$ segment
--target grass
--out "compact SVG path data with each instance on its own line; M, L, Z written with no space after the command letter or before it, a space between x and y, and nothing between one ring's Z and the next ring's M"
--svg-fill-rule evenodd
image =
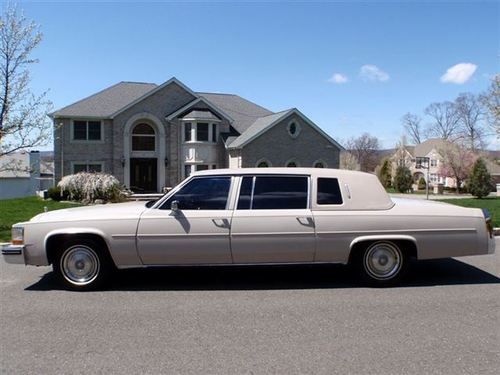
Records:
M488 198L479 199L475 198L449 199L439 201L443 202L458 205L463 207L482 208L487 208L492 216L493 226L496 227L500 227L500 198L490 197Z
M0 242L6 242L10 241L11 233L11 226L18 222L26 221L38 214L44 212L44 207L46 207L49 211L66 208L76 207L78 204L66 202L58 202L50 200L44 200L38 197L28 197L24 198L12 199L4 200L0 200Z

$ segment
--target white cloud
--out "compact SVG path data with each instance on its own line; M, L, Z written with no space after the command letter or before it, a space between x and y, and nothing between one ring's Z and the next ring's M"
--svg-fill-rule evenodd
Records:
M340 73L334 73L330 79L327 81L335 84L340 84L347 83L349 80L347 76Z
M477 68L477 65L470 63L459 63L447 69L446 73L440 77L441 82L446 83L463 84L469 80L475 72Z
M363 79L367 81L379 81L381 82L388 81L390 77L389 74L382 70L378 67L374 65L363 65L360 69L360 71L359 76Z

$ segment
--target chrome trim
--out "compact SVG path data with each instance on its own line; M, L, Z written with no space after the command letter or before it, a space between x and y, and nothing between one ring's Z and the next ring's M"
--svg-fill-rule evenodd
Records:
M366 230L344 231L317 231L316 233L317 235L328 234L351 234L372 233L376 234L381 233L387 234L394 233L400 233L423 232L474 232L478 231L474 228L445 228L441 229L402 229L380 230Z
M25 264L24 253L25 245L13 245L9 243L7 244L1 245L1 253L4 258L5 262L11 264Z

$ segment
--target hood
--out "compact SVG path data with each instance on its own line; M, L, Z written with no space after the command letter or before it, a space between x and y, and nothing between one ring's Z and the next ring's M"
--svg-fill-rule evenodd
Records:
M139 202L116 203L112 204L98 205L70 208L46 212L36 215L29 222L46 222L92 220L107 220L128 219L139 218L142 212L147 209L144 201L137 201Z

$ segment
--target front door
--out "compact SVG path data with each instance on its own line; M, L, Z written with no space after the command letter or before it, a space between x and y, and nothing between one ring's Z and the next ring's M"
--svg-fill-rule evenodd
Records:
M232 210L228 210L228 197L232 179L230 176L210 176L208 177L195 177L167 200L158 208L148 210L141 215L137 233L137 246L143 264L150 265L195 264L230 264L232 261L229 236ZM171 210L171 201L177 201L178 208L175 212Z
M140 193L146 193L157 192L157 158L130 158L130 189L135 192Z

